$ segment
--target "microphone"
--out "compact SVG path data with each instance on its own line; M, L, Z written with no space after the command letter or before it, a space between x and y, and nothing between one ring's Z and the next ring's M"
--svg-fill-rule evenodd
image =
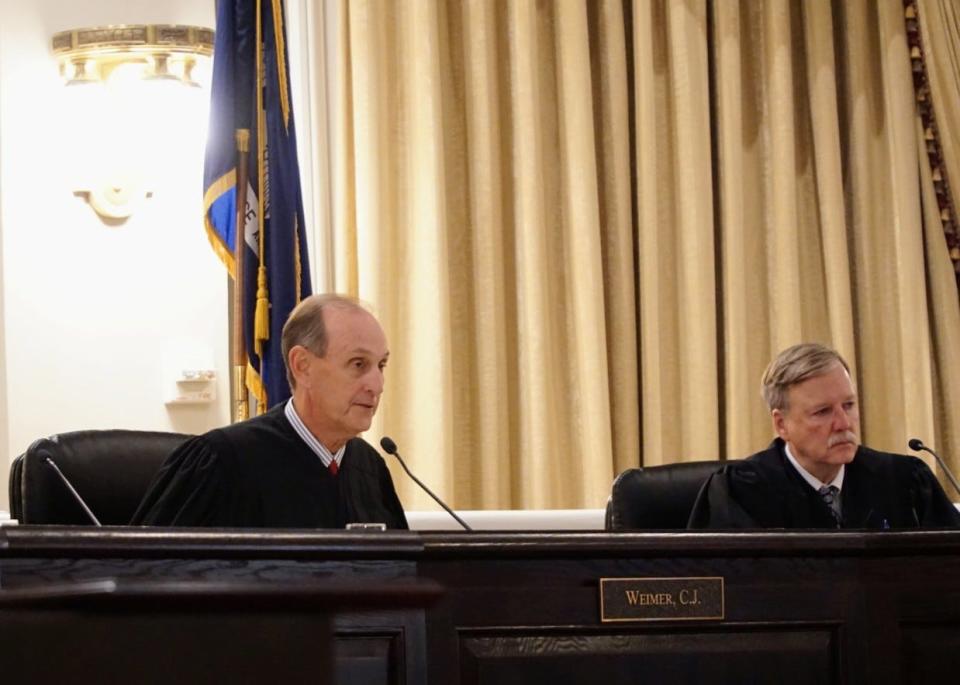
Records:
M384 451L393 456L397 459L407 475L429 495L467 531L474 530L422 482L412 473L403 460L397 450L397 444L390 438L385 436L381 439L380 444Z
M946 475L956 491L960 494L960 485L945 463L938 454L928 447L924 445L920 439L916 438L911 438L908 442L908 447L915 452L923 451L927 452L933 456Z
M96 526L103 526L90 509L71 483L51 458L48 455L45 460L57 474L69 491L74 499L82 508L86 514Z

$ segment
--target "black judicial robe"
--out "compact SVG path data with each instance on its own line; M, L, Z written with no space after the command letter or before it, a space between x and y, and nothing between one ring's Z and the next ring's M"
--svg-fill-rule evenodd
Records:
M767 449L742 460L730 462L709 478L700 491L689 520L688 528L761 528L836 529L836 524L827 506L817 492L800 475L787 458L782 439L778 438ZM860 445L852 462L846 465L841 495L842 528L903 528L960 526L960 514L947 497L929 468L916 457L879 452Z
M388 528L407 529L408 525L386 464L372 446L358 438L348 441L337 476L332 474L296 433L279 405L263 415L192 438L172 453L161 468L131 521L132 525L236 527L339 528L353 522L385 523Z

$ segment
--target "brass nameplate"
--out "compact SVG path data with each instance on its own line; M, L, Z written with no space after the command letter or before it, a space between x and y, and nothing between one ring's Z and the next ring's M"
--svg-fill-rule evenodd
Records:
M657 577L651 578L600 578L601 622L702 620L707 619L720 620L724 619L724 579L720 577Z

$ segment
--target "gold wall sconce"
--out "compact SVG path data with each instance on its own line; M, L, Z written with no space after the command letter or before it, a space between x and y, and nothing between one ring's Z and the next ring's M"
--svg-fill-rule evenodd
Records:
M119 25L62 31L53 36L52 45L65 86L63 106L69 120L63 150L71 169L69 183L107 223L123 222L152 194L154 184L165 174L182 173L183 149L201 145L206 123L201 85L207 84L215 32L208 28L178 25Z

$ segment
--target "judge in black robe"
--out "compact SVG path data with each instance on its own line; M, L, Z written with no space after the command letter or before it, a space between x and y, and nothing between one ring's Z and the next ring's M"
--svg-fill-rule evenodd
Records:
M768 448L744 460L730 462L704 484L694 506L689 523L690 528L734 529L739 528L768 528L837 529L837 524L828 506L814 488L804 480L784 452L784 441L778 437ZM949 500L929 468L917 457L882 453L860 445L853 460L846 464L840 498L842 503L841 528L907 528L960 526L960 514Z
M167 525L172 526L342 528L349 522L385 523L388 528L406 529L408 525L385 463L373 447L359 437L349 440L337 474L333 475L294 430L280 405L262 416L190 439L168 458L131 521L132 525Z
M337 295L314 295L303 300L291 313L282 331L281 344L293 398L262 415L188 440L167 459L130 523L137 525L342 528L349 523L382 523L391 528L408 528L388 470L379 454L357 435L369 429L384 388L384 373L389 355L386 337L376 318L354 299ZM339 469L334 473L328 465L340 458Z
M835 350L818 343L800 343L781 351L765 370L761 383L762 394L769 409L774 430L778 437L768 449L739 462L731 462L703 485L688 522L691 528L910 528L960 525L960 517L925 464L916 458L883 453L862 446L859 437L859 403L848 363Z

